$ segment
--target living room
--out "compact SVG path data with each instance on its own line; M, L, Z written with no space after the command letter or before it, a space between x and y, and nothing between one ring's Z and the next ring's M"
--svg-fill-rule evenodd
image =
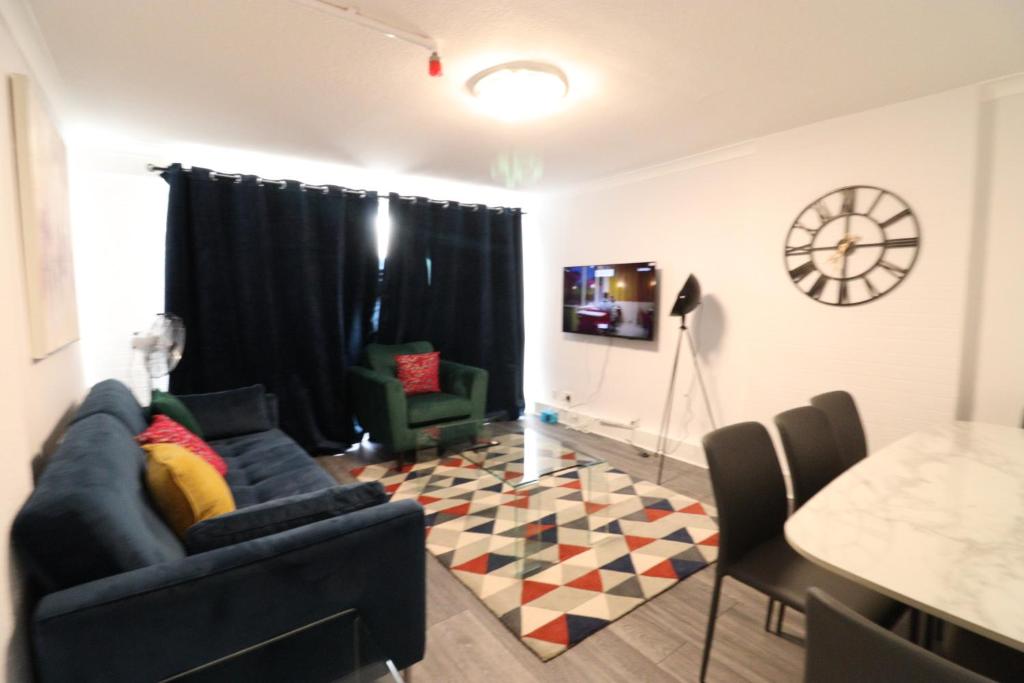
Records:
M287 0L156 2L0 0L0 56L6 90L0 167L4 391L2 613L6 680L683 680L1019 680L1024 677L1024 582L1019 508L1024 497L1024 383L1020 189L1024 180L1024 4L1012 1L592 3ZM179 465L204 486L183 485Z

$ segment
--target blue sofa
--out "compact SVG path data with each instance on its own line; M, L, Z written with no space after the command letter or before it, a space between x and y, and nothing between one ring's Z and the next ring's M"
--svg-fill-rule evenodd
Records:
M63 681L156 681L197 667L354 608L393 663L401 669L423 658L425 632L425 551L422 507L411 501L377 504L288 530L190 555L151 504L144 483L146 455L133 438L147 426L147 414L124 385L110 379L93 387L14 523L12 540L38 598L31 615L31 634L37 678L44 683ZM312 492L339 487L334 479L285 434L275 428L209 441L228 463L228 483L242 515L247 507L278 501L282 509ZM306 652L299 646L289 651L299 672L303 663L325 656L322 646ZM248 678L266 681L266 663L253 656Z

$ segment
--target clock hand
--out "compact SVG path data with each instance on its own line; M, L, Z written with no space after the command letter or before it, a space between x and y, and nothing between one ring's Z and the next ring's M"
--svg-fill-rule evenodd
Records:
M840 268L842 280L846 280L846 274L848 258L848 252L852 249L856 247L856 243L861 237L854 235L847 235L839 241L835 248L835 252L829 260L832 264L841 259L843 259Z
M840 257L844 257L849 250L854 247L859 238L858 236L847 236L840 240L838 244L835 247L835 253L829 261L835 261ZM813 250L818 250L824 248L814 248Z
M806 247L805 251L819 251L838 250L839 246L835 246ZM876 242L874 243L865 243L856 245L858 248L875 247L879 246L884 247L889 244L886 242Z

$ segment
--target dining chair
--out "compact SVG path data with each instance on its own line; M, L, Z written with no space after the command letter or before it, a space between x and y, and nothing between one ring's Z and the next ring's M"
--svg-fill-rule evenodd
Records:
M699 680L704 681L710 656L722 584L727 576L763 593L780 604L779 628L785 606L804 612L806 590L813 586L827 590L868 618L885 626L891 625L899 615L901 605L870 590L863 588L804 559L789 546L783 534L787 513L786 491L779 460L767 430L758 422L745 422L721 428L706 435L703 440L711 481L719 516L719 551Z
M949 660L978 674L986 676L997 681L1024 681L1024 653L996 642L963 628L947 624L942 641L936 650Z
M825 413L838 445L844 468L848 468L865 458L868 452L865 434L859 412L852 396L847 391L833 391L814 396L810 400L811 405Z
M860 683L866 681L877 683L982 683L990 680L943 658L873 623L824 591L812 587L808 592L805 667L804 683Z
M793 486L794 509L798 509L827 484L845 470L835 437L824 412L811 406L804 406L785 411L775 417L775 423L779 431Z

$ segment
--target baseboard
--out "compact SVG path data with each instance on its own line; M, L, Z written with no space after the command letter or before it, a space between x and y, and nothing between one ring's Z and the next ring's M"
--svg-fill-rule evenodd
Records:
M656 433L645 431L629 424L598 416L576 409L566 408L539 402L534 402L532 414L539 415L542 410L554 410L558 415L560 424L569 428L586 433L593 433L634 447L641 451L654 454L658 438ZM688 436L682 439L670 438L667 447L667 457L706 469L707 465L703 450L697 436Z
M657 434L641 430L628 424L596 416L580 411L534 401L532 415L539 415L541 411L547 409L553 410L559 415L559 424L584 433L593 433L634 447L640 450L653 454L657 440ZM707 470L707 462L698 436L688 436L683 439L669 439L667 457ZM790 475L785 462L780 460L780 464L787 489L787 498L792 499L792 488Z

